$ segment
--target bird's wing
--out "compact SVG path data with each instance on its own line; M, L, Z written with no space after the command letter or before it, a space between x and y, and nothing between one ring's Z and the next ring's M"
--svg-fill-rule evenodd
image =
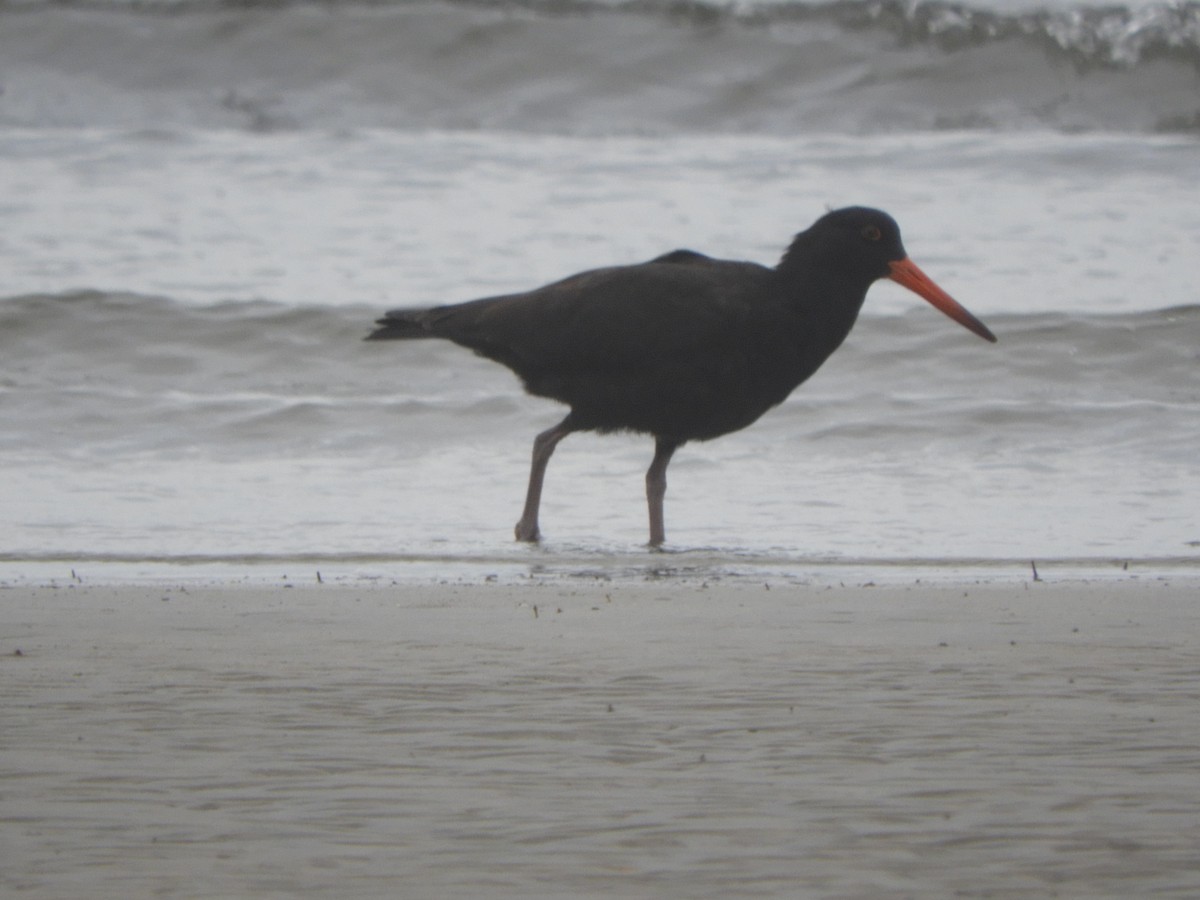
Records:
M639 367L676 356L690 356L727 338L746 318L773 271L751 263L717 261L689 251L676 251L665 261L588 271L527 293L479 300L429 311L426 325L434 335L445 337L508 365L525 378L542 369L598 369Z

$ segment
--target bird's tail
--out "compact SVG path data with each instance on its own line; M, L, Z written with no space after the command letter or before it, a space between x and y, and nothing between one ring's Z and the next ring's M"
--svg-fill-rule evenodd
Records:
M390 311L382 318L376 321L377 329L366 336L365 340L400 340L436 337L430 326L429 308L424 309L403 309Z

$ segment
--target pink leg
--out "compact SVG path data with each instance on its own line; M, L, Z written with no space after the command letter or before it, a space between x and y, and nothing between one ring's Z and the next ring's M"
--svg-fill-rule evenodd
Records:
M679 443L658 438L653 460L646 474L646 488L649 511L650 531L649 546L659 547L665 542L665 533L663 509L663 502L667 486L666 477L666 469Z
M569 416L560 423L539 434L534 440L531 470L524 509L521 517L515 527L515 536L518 541L535 542L540 540L538 517L545 471L550 458L559 442L574 430L568 424Z

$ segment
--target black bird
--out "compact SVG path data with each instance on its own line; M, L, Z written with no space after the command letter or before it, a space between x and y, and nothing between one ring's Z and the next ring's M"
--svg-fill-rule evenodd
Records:
M996 339L988 328L934 283L907 257L896 222L881 210L853 207L829 212L796 237L775 269L750 262L718 260L689 250L677 250L645 263L587 271L532 291L431 308L392 310L381 319L367 340L445 338L510 368L521 378L528 393L566 403L571 410L560 423L536 436L525 508L515 530L517 540L539 541L538 511L546 466L557 444L573 431L631 431L654 435L657 447L646 477L651 546L664 543L663 504L667 467L673 453L687 441L715 438L750 425L812 375L849 334L871 284L884 277L900 283L979 336L993 343Z

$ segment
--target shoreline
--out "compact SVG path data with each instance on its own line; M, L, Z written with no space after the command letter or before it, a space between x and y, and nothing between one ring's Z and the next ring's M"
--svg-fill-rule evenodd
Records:
M344 554L143 555L139 554L0 554L0 588L41 586L186 584L197 586L345 586L501 583L516 585L589 583L637 584L649 581L677 582L682 586L707 582L765 582L794 586L958 584L1119 583L1157 580L1200 585L1200 556L1184 554L1157 557L985 558L871 558L801 557L709 549L652 551L562 550L534 546L484 555Z

